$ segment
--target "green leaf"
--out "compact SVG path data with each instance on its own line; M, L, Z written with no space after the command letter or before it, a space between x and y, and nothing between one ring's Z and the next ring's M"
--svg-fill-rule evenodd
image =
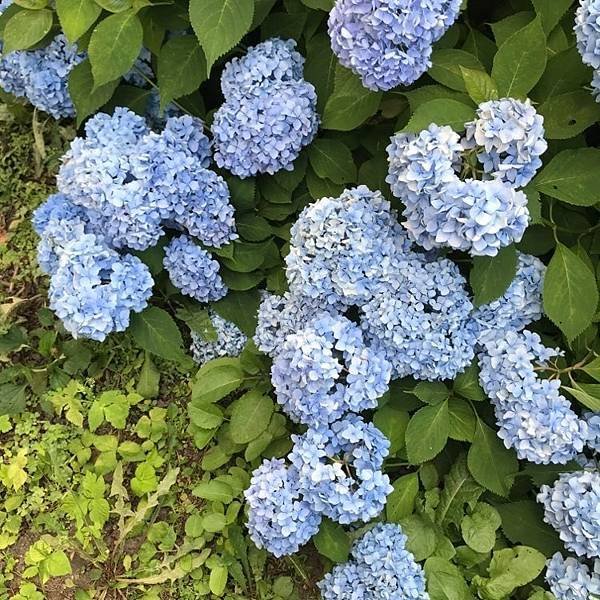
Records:
M594 275L585 262L576 254L565 246L559 243L546 271L543 292L543 300L544 310L547 315L561 330L570 342L592 322L598 302L598 291Z
M583 64L581 57L575 45L549 58L544 74L532 92L532 97L538 100L543 101L553 96L568 92L577 90L585 85L588 85L592 78L593 72L591 68Z
M456 49L440 49L433 52L431 57L432 67L428 70L428 74L435 80L444 85L452 89L463 92L467 91L461 67L467 68L473 70L485 72L485 68L475 56L464 50Z
M194 404L203 405L210 403L216 402L241 386L245 377L238 358L222 357L208 362L202 366L192 381L192 401Z
M321 126L326 129L349 131L358 127L378 110L382 96L382 92L373 92L364 88L360 79L349 70L338 64L336 69L334 89L325 106Z
M166 359L180 361L186 357L182 349L183 342L180 331L172 317L164 310L154 306L150 306L140 313L134 313L131 317L131 323L128 331L139 346L150 353L160 356Z
M488 568L489 578L477 576L473 579L473 583L477 586L480 597L486 600L502 600L511 596L514 590L534 580L541 572L545 565L546 560L543 554L532 548L524 546L519 546L495 551Z
M373 422L380 431L387 437L390 442L390 455L394 454L405 445L405 434L410 418L408 412L399 409L388 404L377 411L374 415Z
M482 421L478 418L474 439L467 456L468 467L475 480L481 485L495 493L502 496L508 496L518 469L518 462L514 451L506 449L496 433Z
M120 77L128 72L133 66L142 49L143 35L142 25L135 11L133 10L111 15L104 19L93 29L88 48L88 54L96 89Z
M328 179L336 183L340 184L352 182L356 180L357 172L352 155L348 147L342 141L335 139L321 138L314 141L310 146L308 155L310 163L315 172L319 177Z
M434 525L427 517L417 514L413 514L402 519L400 523L403 532L408 538L406 546L407 550L413 554L416 561L421 561L432 555L436 548L437 540L436 529Z
M537 14L541 17L543 28L546 34L549 34L556 26L572 4L572 0L531 0Z
M546 52L546 39L540 18L536 17L533 21L509 37L499 48L493 62L492 77L497 84L500 96L505 97L524 98L540 79L545 69L547 57Z
M229 432L232 439L237 443L245 444L257 438L268 426L272 414L274 410L274 404L270 397L257 390L251 390L235 401L231 415Z
M0 415L12 415L20 413L24 411L26 407L26 392L27 386L9 383L0 385Z
M195 486L192 491L193 496L213 502L220 502L228 505L233 499L235 495L231 486L223 481L212 480L207 482L202 482Z
M490 100L494 100L498 98L498 91L496 83L493 80L486 72L481 70L460 66L460 69L467 92L476 105Z
M576 387L571 387L563 386L562 388L575 398L583 405L594 412L600 412L600 384L587 384L575 383Z
M270 238L273 234L273 229L267 220L256 214L249 213L241 215L236 218L236 223L237 229L240 235L244 240L257 242Z
M131 8L132 6L132 0L95 0L101 7L108 11L112 13L121 13Z
M218 427L224 421L223 413L220 407L216 405L208 403L201 404L197 402L191 402L188 406L188 411L191 423L203 429L212 429Z
M556 552L562 550L562 544L557 533L551 526L546 524L543 519L543 506L532 500L522 500L520 501L497 505L496 507L502 519L502 529L505 535L513 544L520 543L534 548L544 553L546 557L550 557Z
M254 2L250 0L191 0L189 10L190 21L206 57L207 69L208 74L217 59L235 46L250 29L252 23L254 11Z
M224 298L212 304L212 307L215 312L225 319L234 322L247 336L253 336L257 321L257 313L260 302L260 295L257 289L247 291L232 291Z
M411 473L398 478L393 484L394 490L388 495L386 506L386 517L388 522L398 523L402 519L413 513L419 488L419 479L417 473Z
M323 518L318 532L313 538L314 544L320 554L328 558L335 563L345 563L348 559L351 543L350 538L342 526L334 522L327 518Z
M436 405L423 407L412 416L406 431L406 445L409 461L415 465L432 459L443 449L447 441L449 432L448 413L448 402L444 401Z
M499 298L505 293L515 277L517 268L517 254L514 244L501 249L496 256L474 256L473 261L473 266L470 273L470 284L474 294L474 303L476 307L487 304Z
M588 90L581 89L550 97L537 109L544 118L545 138L550 139L566 139L571 138L581 133L600 119L600 106Z
M485 503L477 503L474 510L468 515L464 517L461 523L461 533L467 545L475 551L481 553L486 553L491 551L495 545L496 541L496 532L502 522L502 518L496 509L490 505Z
M589 363L582 367L583 371L597 381L600 382L600 357L597 357Z
M225 590L227 582L228 576L228 570L227 566L223 565L217 565L211 568L209 579L209 588L212 593L218 596L222 596Z
M424 566L427 584L427 589L430 600L469 600L473 598L468 586L458 567L441 557L434 556L427 559Z
M154 467L149 462L143 462L136 467L135 476L131 481L131 489L136 495L141 496L151 492L157 489L158 481Z
M455 440L472 442L474 437L476 422L476 415L468 402L458 398L451 398L449 401L449 437Z
M148 399L157 397L159 393L160 373L154 364L150 354L146 353L144 362L141 370L139 379L136 388L137 393Z
M304 78L314 85L317 95L317 109L319 113L322 113L327 101L334 89L335 74L338 63L337 59L331 50L331 45L329 37L326 33L318 33L307 42L307 55L304 70Z
M453 387L454 392L467 399L474 401L481 401L485 399L485 394L479 383L479 369L476 361L474 361L465 371L457 376L454 382Z
M211 513L204 516L202 520L202 525L205 530L209 532L213 533L221 531L225 528L226 524L226 520L224 515L220 513Z
M463 131L466 123L474 119L475 115L475 108L458 101L449 99L434 99L419 105L410 119L404 130L410 132L419 132L429 127L430 124L434 123L440 126L448 125L457 132Z
M565 149L555 156L550 162L536 177L533 182L538 191L549 196L568 203L579 206L592 206L600 201L600 188L597 184L597 178L596 174L600 168L600 149L592 148Z
M58 549L53 551L44 562L44 564L48 574L53 577L59 577L67 575L72 572L70 561L64 551Z
M56 0L56 10L63 31L69 42L74 43L85 33L86 33L100 15L102 9L97 3L92 0Z
M7 22L4 28L3 35L3 47L2 51L5 56L16 50L25 50L32 47L43 39L49 32L53 24L53 12L47 9L37 10L31 10L23 9L13 15Z
M418 399L425 403L432 405L438 404L447 399L449 395L449 391L443 383L439 382L419 382L412 391Z
M167 41L162 47L158 59L157 71L160 94L160 107L163 111L171 101L194 92L207 77L206 60L196 38L192 35L176 36Z

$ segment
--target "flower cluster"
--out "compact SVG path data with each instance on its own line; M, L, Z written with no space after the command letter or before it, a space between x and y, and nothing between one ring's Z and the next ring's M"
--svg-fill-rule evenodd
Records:
M565 558L558 552L548 561L545 579L557 600L587 600L593 596L600 596L600 560L595 560L593 573L586 564L572 557Z
M594 74L592 82L593 93L597 101L600 101L600 0L580 0L579 6L576 12L574 30L576 37L578 50L582 58L583 63L594 69Z
M414 556L405 548L407 539L400 526L395 524L377 524L352 546L352 559L345 564L337 565L319 584L323 600L367 600L377 598L390 598L418 600L429 600L425 587L425 578L423 570L415 561Z
M544 520L556 529L566 548L581 557L596 558L600 557L600 472L583 470L575 473L563 473L552 486L546 485L542 486L537 497L538 501L544 505Z
M215 113L212 128L215 146L215 160L218 165L243 178L262 173L273 174L281 169L292 170L294 161L302 149L312 141L318 129L319 120L316 110L316 93L314 87L302 78L304 58L294 50L295 41L274 38L249 49L246 57L233 59L224 69L221 84L225 102Z
M341 63L361 77L363 85L372 90L388 90L400 85L409 85L418 79L431 65L432 44L440 39L457 18L461 4L460 0L435 0L428 2L417 0L337 0L329 15L328 26L332 49Z
M477 120L466 124L466 135L462 140L450 127L433 125L418 134L400 133L393 136L387 149L389 161L389 172L386 180L390 185L393 194L402 200L406 207L403 214L406 218L404 224L411 238L427 250L444 246L478 255L495 256L499 249L521 239L529 221L526 195L517 189L529 182L541 164L540 155L548 148L544 138L543 119L529 103L508 98L484 103L479 107ZM483 179L460 179L459 174L462 169L463 155L473 151L483 166Z
M247 341L246 335L232 322L228 321L211 311L208 312L212 330L202 334L192 331L191 335L192 339L192 343L190 349L193 358L200 366L215 358L227 356L235 357L240 355Z
M497 332L496 337L488 337L479 356L481 385L493 403L499 429L498 434L507 447L515 449L519 458L536 463L566 463L584 449L588 436L588 424L573 411L568 400L560 392L560 381L556 379L544 379L539 377L536 366L547 366L547 362L560 352L544 346L537 334L526 331L519 333L510 330Z
M74 44L69 44L63 34L59 34L46 46L35 50L17 51L12 52L0 59L0 88L18 97L25 97L35 107L46 112L55 118L74 117L75 111L68 89L68 76L72 69L85 58L85 54L81 53Z
M207 168L210 162L210 144L203 132L201 122L188 116L169 119L161 134L149 131L144 119L123 108L117 108L112 116L100 113L87 122L85 138L76 138L65 155L58 177L59 194L51 197L34 215L34 226L41 238L38 254L41 266L52 276L51 303L72 335L102 340L108 333L126 328L130 310L141 311L150 295L152 281L145 266L130 255L116 251L144 250L154 245L168 228L183 229L208 246L220 247L236 237L233 213L226 184L217 174ZM167 246L164 262L173 282L185 293L203 301L222 297L227 291L218 273L218 263L188 236L180 235ZM120 273L130 270L128 277L121 281ZM103 287L110 279L111 287ZM93 255L97 249L96 263Z

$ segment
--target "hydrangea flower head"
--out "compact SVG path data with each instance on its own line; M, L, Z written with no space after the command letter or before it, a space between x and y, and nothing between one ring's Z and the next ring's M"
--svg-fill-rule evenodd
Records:
M480 383L494 406L499 430L498 434L507 448L514 448L520 459L543 464L553 463L562 464L566 463L582 451L588 437L588 426L572 409L567 399L560 394L560 381L540 378L535 365L543 366L553 357L559 355L558 351L545 347L537 334L526 331L521 333L499 330L497 338L488 337L479 355Z
M288 458L298 471L300 488L314 510L342 524L360 521L367 522L378 515L384 508L387 496L392 490L388 476L382 473L381 468L389 450L389 442L380 430L357 415L347 415L346 417L329 425L322 425L309 429L302 436L292 435L294 446Z
M590 449L599 454L600 454L600 413L596 412L586 411L581 417L586 421L588 428L588 435L587 444Z
M538 501L544 505L544 520L556 529L566 548L581 557L595 558L600 557L600 471L581 471L574 473L563 473L552 486L545 485L541 487L540 492L537 497Z
M397 221L395 213L380 192L372 192L364 185L343 192L339 198L324 198L305 208L291 230L290 251L286 258L288 282L291 292L330 304L355 304L369 300L379 287L387 281L397 281L396 275L405 261L410 244Z
M572 557L563 558L561 554L557 551L547 563L545 579L557 600L588 600L593 595L600 596L600 560L595 560L593 573L586 564Z
M428 2L417 0L377 0L370 2L363 0L337 0L329 15L328 26L332 49L342 65L350 69L360 76L364 86L372 90L388 90L400 85L409 85L418 79L431 65L430 59L432 44L439 39L457 18L460 7L460 0L435 0Z
M103 341L111 331L124 331L129 324L130 312L141 312L146 306L152 292L153 281L147 266L136 257L129 255L122 256L113 250L109 249L92 234L85 234L64 244L60 249L58 265L51 279L49 294L50 307L62 321L65 327L75 338L82 337Z
M251 539L258 548L264 548L277 557L294 553L318 531L322 517L314 511L311 506L302 496L302 489L295 469L286 467L283 459L264 460L262 465L254 471L250 486L245 492L246 501L249 508L247 525Z
M403 269L402 276L406 284L394 286L396 289L384 289L362 307L362 324L367 339L373 348L381 351L392 365L394 377L412 376L418 379L452 379L469 365L473 359L476 332L470 317L473 308L466 291L466 283L455 264L445 258L430 262L414 259Z
M194 331L191 332L192 342L190 349L194 360L201 366L207 362L216 358L225 356L236 357L241 353L247 341L246 335L232 322L228 321L211 311L209 311L209 317L213 328L216 339L204 337Z
M69 44L63 34L58 34L47 46L33 50L14 51L0 59L0 87L7 92L19 97L25 97L35 107L46 112L55 118L72 117L76 113L68 91L68 76L72 69L85 58L85 54L80 53L74 44Z
M473 121L465 124L466 132L463 144L466 149L478 149L477 157L482 164L486 175L515 187L522 187L528 184L542 164L540 157L548 148L544 136L543 117L537 112L528 99L524 102L510 98L505 98L498 100L493 100L480 104L477 111L477 118Z
M225 296L228 291L219 274L219 263L211 257L209 253L198 245L189 236L181 235L172 240L165 248L164 266L168 273L172 283L184 294L192 297L200 302L215 301Z
M214 158L218 166L226 169L243 179L261 173L273 174L280 170L292 170L294 161L302 149L312 141L318 130L319 119L316 110L316 94L313 85L303 80L268 83L251 88L246 93L232 96L216 111L212 126L215 148Z
M597 71L600 67L600 0L580 0L576 15L574 30L576 35L577 47L584 63Z
M348 412L360 412L377 407L377 399L387 391L392 368L382 355L365 345L360 328L344 317L322 313L312 320L309 325L288 337L283 346L275 355L271 375L278 401L289 416L295 421L312 426L335 421Z
M428 600L424 571L405 546L407 539L399 525L379 523L356 541L352 548L350 561L342 565L338 565L318 584L321 591L323 600L367 600L377 598L392 598L418 600Z

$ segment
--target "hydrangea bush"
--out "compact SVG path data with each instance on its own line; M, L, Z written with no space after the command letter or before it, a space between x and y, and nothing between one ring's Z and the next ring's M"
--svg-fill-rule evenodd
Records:
M164 564L159 579L139 573L142 588L180 573L211 571L208 583L193 592L216 597L295 597L282 588L271 595L252 580L252 570L267 554L291 558L298 572L313 570L300 597L362 600L467 598L582 599L597 596L599 551L600 345L598 341L598 191L594 175L599 170L597 85L600 4L594 1L478 3L473 0L284 0L191 0L167 6L125 3L92 2L78 15L70 4L2 3L0 83L6 103L17 117L24 108L12 96L23 97L53 118L76 117L77 133L66 143L56 178L57 191L33 212L40 269L49 277L48 304L72 337L134 345L145 353L138 361L145 382L152 381L151 356L172 362L190 387L188 432L205 473L201 481L182 484L216 514L188 528L223 534L218 561L198 547L197 562Z

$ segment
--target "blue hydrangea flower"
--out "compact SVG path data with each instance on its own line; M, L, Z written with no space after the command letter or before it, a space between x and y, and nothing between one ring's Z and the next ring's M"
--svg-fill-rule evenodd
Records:
M499 330L497 339L489 338L485 340L483 351L479 353L480 383L494 406L499 429L498 434L507 448L514 448L519 458L531 462L545 464L551 463L564 464L581 452L588 437L588 426L572 409L567 399L560 394L560 381L556 379L541 379L535 369L536 365L544 367L551 358L558 355L558 351L545 347L537 334L526 331L521 333Z
M476 324L481 340L485 339L487 336L496 337L499 330L512 330L517 331L521 330L532 322L540 319L543 313L542 300L543 283L546 269L545 265L536 257L519 253L518 258L516 275L506 292L499 298L474 310L472 317Z
M581 417L586 421L588 428L588 436L587 443L588 447L595 451L596 453L600 454L600 413L596 412L586 411Z
M345 524L361 521L367 522L378 515L384 508L387 496L392 490L388 476L382 473L382 464L389 451L389 441L374 425L364 422L360 416L348 415L343 419L330 424L310 428L302 436L292 435L294 446L288 458L298 471L300 488L314 510L340 523Z
M214 331L204 336L194 331L191 332L192 342L190 349L195 362L201 365L216 358L226 356L235 357L240 355L247 341L246 335L232 322L228 321L211 311L209 311L209 317ZM216 335L216 339L209 334Z
M14 51L0 59L0 87L7 92L19 97L25 97L35 107L46 112L57 119L74 116L75 112L68 90L68 77L71 70L85 58L85 54L78 52L76 45L68 43L64 35L59 33L47 46L34 50Z
M249 48L245 56L233 58L225 67L221 76L221 87L224 97L228 99L235 95L242 94L263 83L286 82L300 81L303 77L304 57L295 50L296 44L295 39L284 40L277 38L272 38Z
M431 65L430 59L433 43L439 39L457 18L461 4L460 0L434 0L426 2L419 0L337 0L329 15L328 26L332 49L341 63L361 77L364 86L372 90L388 90L400 85L409 85L418 79Z
M600 557L600 471L581 471L574 473L563 473L552 486L546 485L542 486L536 500L544 505L544 520L556 529L566 548L579 556L585 556L589 558Z
M302 495L302 487L299 482L297 471L293 468L287 468L283 459L264 460L262 465L254 471L250 486L245 492L246 502L249 508L247 525L251 539L258 548L264 548L277 557L294 553L318 531L321 520L321 516L315 512Z
M395 275L406 261L410 246L408 239L397 221L395 213L380 192L372 192L364 185L343 192L339 198L324 198L310 205L303 210L291 230L290 251L286 258L287 276L291 292L333 305L342 304L359 304L369 300L378 289L385 284L391 285L398 279Z
M320 302L305 296L295 295L288 292L281 296L263 291L261 303L258 310L258 320L254 338L254 342L259 350L273 357L283 345L288 336L296 332L319 312L329 311L332 316L337 314L336 307L329 308L321 306Z
M13 2L13 0L0 0L0 16Z
M407 539L399 525L379 523L360 538L354 545L351 552L352 559L344 564L336 566L319 584L323 600L354 600L395 599L428 600L425 576L421 567L415 560L413 555L405 548Z
M225 296L228 290L219 274L219 263L205 250L194 243L193 239L185 235L180 235L172 240L165 248L165 255L163 261L164 266L168 273L172 283L184 294L192 297L200 302L215 301Z
M576 16L574 28L577 42L577 47L584 63L597 71L600 67L600 0L580 0L579 6L576 12Z
M476 332L470 317L473 308L466 291L466 283L455 264L445 258L430 262L414 259L403 268L401 275L403 283L389 289L384 289L369 302L362 306L362 326L372 347L382 352L392 365L394 377L412 376L418 379L452 379L470 364L474 356Z
M106 247L94 234L82 234L66 243L60 248L58 265L51 279L49 293L49 306L62 321L65 327L75 338L82 337L103 341L111 331L124 331L129 324L130 311L139 312L145 308L152 292L153 281L147 266L136 257L129 255L121 255Z
M311 426L316 426L339 419L347 412L360 412L377 407L377 400L387 391L392 368L382 355L366 346L360 328L344 317L322 313L298 332L289 336L280 350L276 353L271 372L271 376L278 402L293 420Z
M173 102L169 103L161 112L160 105L160 96L159 91L155 88L151 88L147 97L145 115L152 128L157 129L163 128L170 118L183 116L183 113L179 106Z
M273 174L280 170L292 170L294 161L302 149L312 141L318 130L319 119L316 110L316 94L313 85L303 80L267 83L251 88L246 93L231 96L215 113L212 128L215 148L214 157L217 165L242 178L262 173Z
M589 600L593 595L600 596L600 560L595 560L593 573L586 564L572 557L563 558L558 551L547 563L547 568L545 578L556 600Z
M544 136L543 117L537 113L529 100L524 102L510 98L504 98L499 100L493 100L480 104L477 111L477 118L473 121L465 124L466 131L463 146L467 149L478 149L477 157L483 166L484 172L487 176L497 179L514 187L522 187L528 184L542 165L540 157L548 148Z

